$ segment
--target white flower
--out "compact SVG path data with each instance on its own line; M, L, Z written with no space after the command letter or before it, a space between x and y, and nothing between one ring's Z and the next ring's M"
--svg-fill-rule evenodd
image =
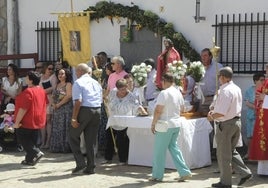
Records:
M174 76L176 85L181 85L182 83L182 79L184 76L186 72L187 68L187 66L182 62L184 61L173 61L172 63L168 63L167 68L167 72L169 72L173 74Z
M196 82L200 82L200 80L204 77L205 71L205 69L203 65L200 61L196 61L191 63L188 72L189 70L189 74L191 74Z
M135 82L139 84L139 86L144 86L146 84L147 74L149 72L152 70L152 66L148 65L148 66L144 63L143 62L139 65L133 65L132 70L131 68L131 72L134 77Z

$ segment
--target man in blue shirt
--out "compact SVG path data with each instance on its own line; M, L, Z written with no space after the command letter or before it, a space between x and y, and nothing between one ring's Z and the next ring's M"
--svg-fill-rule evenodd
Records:
M205 68L205 74L202 80L201 81L201 87L205 100L203 104L201 104L200 103L199 110L202 114L202 115L206 116L209 111L209 106L210 106L217 91L219 84L217 77L217 76L219 69L223 67L222 64L218 63L217 62L213 60L213 57L211 52L210 49L206 48L202 50L201 55L201 61Z
M72 96L74 103L72 118L72 125L70 128L70 144L76 163L76 168L72 170L72 174L79 174L82 172L85 174L94 174L95 165L94 158L94 145L96 141L97 134L100 121L101 108L102 98L102 89L101 85L88 74L89 68L87 64L82 63L77 65L75 71L78 79L74 82L72 90ZM80 137L81 133L84 133L86 149L87 164L86 162L80 148Z

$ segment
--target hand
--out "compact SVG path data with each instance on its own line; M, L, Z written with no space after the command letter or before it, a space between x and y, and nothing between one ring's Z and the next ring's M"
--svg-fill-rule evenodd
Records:
M153 123L151 126L151 130L154 135L156 133L155 126Z
M213 117L212 116L213 112L211 111L209 111L207 115L207 120L210 121L214 121Z
M13 126L13 128L19 128L23 125L21 123L17 124L19 123L15 123Z
M71 124L73 128L78 128L79 127L79 123L76 121L72 121Z
M265 96L265 94L264 93L256 92L256 99L259 100L263 100Z

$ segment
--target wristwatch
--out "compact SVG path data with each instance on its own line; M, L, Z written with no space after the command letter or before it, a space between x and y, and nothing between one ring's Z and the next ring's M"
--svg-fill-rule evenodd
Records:
M72 122L76 122L76 119L72 119Z

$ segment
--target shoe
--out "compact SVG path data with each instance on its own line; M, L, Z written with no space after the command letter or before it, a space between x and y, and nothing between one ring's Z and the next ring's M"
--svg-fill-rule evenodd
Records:
M16 132L15 131L13 127L8 127L8 132L12 133Z
M90 169L86 168L83 170L83 174L89 175L94 174L95 174L95 170L94 169Z
M22 165L30 166L34 166L34 163L29 161L24 160L22 161L21 162Z
M75 175L82 174L82 173L85 168L85 166L80 166L82 167L76 167L76 168L72 170L72 175Z
M40 151L33 160L33 165L36 165L44 155L44 153Z
M112 160L105 160L100 163L102 164L111 164L112 162Z
M184 181L189 179L193 176L191 174L187 174L189 175L182 176L178 178L175 178L175 180L177 180L179 182L184 182Z
M227 185L223 184L220 182L216 183L215 183L211 185L211 187L216 188L232 188L232 185Z
M147 180L154 182L162 182L162 180L157 178L151 177Z
M24 149L22 145L18 145L17 148L18 151L20 152L24 151Z
M118 165L121 166L127 165L127 163L125 162L119 162Z
M243 184L247 181L253 178L253 175L252 174L248 174L248 175L240 179L239 184L238 182L238 186L242 185Z

